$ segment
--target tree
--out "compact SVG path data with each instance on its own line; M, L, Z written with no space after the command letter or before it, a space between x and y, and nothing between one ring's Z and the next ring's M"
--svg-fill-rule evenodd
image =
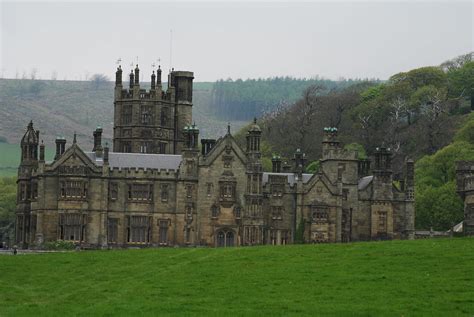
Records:
M106 75L102 74L93 74L90 80L92 84L94 89L96 90L100 88L106 83L110 80L108 78Z
M449 93L451 97L458 98L463 98L470 99L471 106L471 110L474 110L474 61L470 61L463 64L463 66L459 68L454 69L448 73L449 87Z

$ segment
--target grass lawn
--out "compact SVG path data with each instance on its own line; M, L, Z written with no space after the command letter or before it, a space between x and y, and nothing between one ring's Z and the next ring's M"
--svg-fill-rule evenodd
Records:
M0 256L0 316L37 315L85 316L98 315L227 315L325 315L416 316L423 315L454 316L461 315L474 316L474 239L456 238L452 239L376 242L366 243L213 249L193 248L71 252L67 253Z

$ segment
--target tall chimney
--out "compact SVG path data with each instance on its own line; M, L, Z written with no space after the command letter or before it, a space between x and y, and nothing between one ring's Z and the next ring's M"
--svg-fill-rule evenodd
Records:
M40 145L40 151L39 160L40 162L44 162L45 160L45 146L43 142L43 140Z

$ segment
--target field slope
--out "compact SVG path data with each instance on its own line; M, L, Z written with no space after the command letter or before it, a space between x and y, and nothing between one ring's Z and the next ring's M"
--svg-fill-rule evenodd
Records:
M158 249L111 251L95 251L34 255L0 256L0 315L55 315L134 315L140 314L173 315L351 315L392 316L437 315L441 316L474 315L474 240L465 238L454 239L378 242L366 243L218 249Z

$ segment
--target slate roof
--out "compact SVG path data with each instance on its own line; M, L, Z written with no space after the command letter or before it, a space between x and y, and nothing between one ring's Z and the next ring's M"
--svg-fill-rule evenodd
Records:
M373 178L373 176L366 176L360 179L359 178L358 185L358 190L363 190L372 182Z
M177 170L182 160L182 155L162 154L153 154L131 153L123 153L109 152L109 166L112 168L133 168L156 169L172 169ZM96 165L103 166L103 158L96 158L95 152L84 152Z
M296 182L296 178L297 174L293 173L268 173L264 172L263 174L262 181L264 186L268 181L269 175L273 175L286 176L287 178L287 182L291 185L292 185ZM313 175L314 174L302 174L303 183L307 183Z

